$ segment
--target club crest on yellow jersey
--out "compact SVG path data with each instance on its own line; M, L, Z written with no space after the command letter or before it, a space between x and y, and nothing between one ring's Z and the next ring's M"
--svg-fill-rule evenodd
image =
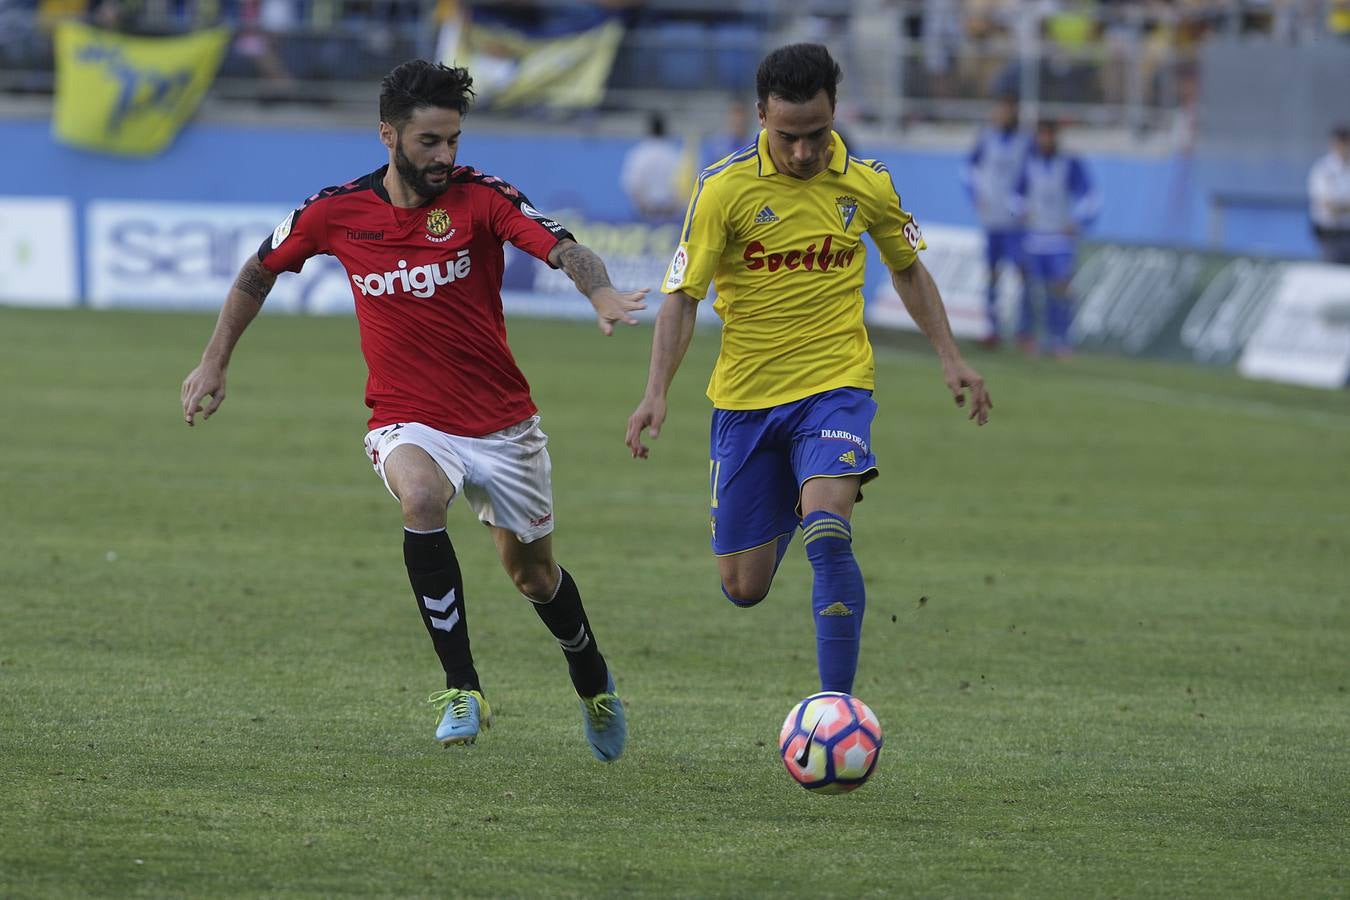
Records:
M847 232L858 210L858 201L856 197L847 195L836 197L836 206L839 212L843 230Z

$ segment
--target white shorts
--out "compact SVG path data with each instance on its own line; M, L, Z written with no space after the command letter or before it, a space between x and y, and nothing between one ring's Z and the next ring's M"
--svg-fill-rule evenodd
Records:
M410 443L424 450L439 465L455 489L455 497L463 495L482 523L512 531L522 543L531 543L551 533L554 525L551 483L551 461L546 449L547 437L540 428L538 415L484 437L466 437L449 434L416 422L391 425L369 432L365 439L365 453L388 489L383 463L398 446Z

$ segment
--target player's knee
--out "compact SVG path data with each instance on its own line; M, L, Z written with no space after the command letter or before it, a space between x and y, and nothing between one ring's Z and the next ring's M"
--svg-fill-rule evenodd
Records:
M721 587L724 594L729 601L738 607L745 608L755 606L765 598L769 591L769 585L735 576L731 576L723 579Z
M546 603L551 600L558 586L559 573L556 565L527 565L511 568L508 572L517 590L533 603Z
M450 499L439 486L414 482L402 487L399 497L405 522L414 527L434 527L445 524L446 509Z

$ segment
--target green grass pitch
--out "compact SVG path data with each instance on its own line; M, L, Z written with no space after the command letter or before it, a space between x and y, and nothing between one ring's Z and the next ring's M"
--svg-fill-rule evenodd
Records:
M738 611L721 597L707 543L705 380L718 340L701 332L674 387L672 414L649 462L630 460L621 437L646 375L647 326L604 339L588 324L512 320L511 340L536 392L554 457L558 556L575 574L630 711L629 753L611 767L590 758L558 648L506 579L466 506L451 510L477 659L499 719L475 748L442 750L425 697L441 680L402 571L399 512L363 459L363 370L352 320L263 316L240 345L221 413L195 430L181 423L178 388L212 327L205 315L0 310L0 506L0 896L909 897L1344 897L1350 884L1350 612L1350 402L1347 395L1249 383L1228 374L1099 357L1057 363L972 354L996 400L992 424L978 430L951 406L932 355L910 346L879 350L876 446L883 470L854 519L869 598L858 692L880 715L887 741L873 782L848 797L811 797L787 778L773 744L786 710L815 687L807 563L796 545L766 603Z

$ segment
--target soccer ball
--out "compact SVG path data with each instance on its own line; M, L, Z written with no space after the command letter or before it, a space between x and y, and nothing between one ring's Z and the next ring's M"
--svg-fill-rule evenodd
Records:
M821 692L805 698L790 711L783 725L779 738L780 753L789 774L808 791L824 794L845 793L856 789L866 782L875 768L883 741L879 720L867 705L857 698L838 692Z

